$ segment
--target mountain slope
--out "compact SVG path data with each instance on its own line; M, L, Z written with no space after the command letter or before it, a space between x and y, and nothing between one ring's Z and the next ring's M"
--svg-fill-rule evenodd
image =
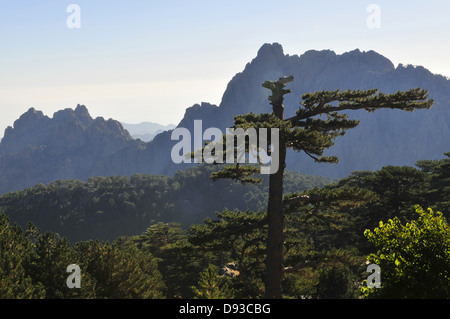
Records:
M318 51L310 50L301 55L285 55L281 44L264 44L253 60L247 64L243 70L232 78L225 91L219 106L203 102L186 109L185 116L177 127L185 127L193 133L194 120L203 120L203 128L216 127L224 131L233 124L234 115L250 113L267 113L272 111L268 99L270 92L260 85L267 80L275 80L284 75L294 75L296 80L288 85L294 92L285 97L286 116L295 114L301 97L305 93L323 90L371 89L375 87L386 94L418 87L428 90L435 104L430 110L417 110L413 112L404 112L392 110L381 110L371 114L361 111L347 113L350 117L362 121L359 126L338 139L326 155L337 155L340 159L340 164L317 164L305 155L289 152L287 159L288 168L307 174L336 178L343 177L356 170L376 170L387 165L412 165L423 158L438 159L450 148L450 80L442 76L433 74L423 67L403 66L394 66L390 60L373 51L363 52L356 50L339 55L329 50ZM137 173L170 175L193 164L174 164L171 159L171 149L178 141L171 141L171 130L159 134L150 142L135 141L117 121L91 118L84 107L79 106L76 110L65 110L55 113L52 120L32 108L14 123L14 128L8 128L0 145L0 193L31 186L40 182L46 183L53 180L75 178L85 179L90 176L130 175Z
M30 220L43 232L50 231L55 232L73 242L94 239L114 241L117 237L142 234L150 225L160 222L177 222L186 227L203 222L206 217L214 218L216 212L226 210L265 210L268 190L268 180L266 176L261 186L245 185L229 180L213 182L209 176L219 168L211 165L201 165L197 167L177 172L173 177L137 174L130 177L116 176L89 178L87 182L73 180L55 181L44 186L40 184L20 191L0 195L0 211L4 210L11 220L25 229ZM329 179L287 171L285 187L288 192L302 191L330 183Z
M14 123L14 127L8 127L0 145L0 192L22 189L38 183L47 183L59 179L69 179L74 178L85 179L91 176L92 170L96 163L111 154L128 146L136 147L139 143L133 139L120 123L111 119L107 120L100 117L93 119L85 106L78 105L75 110L67 109L56 112L51 119L32 107Z
M291 56L284 54L282 46L276 43L263 45L256 56L241 73L236 74L229 83L219 106L203 103L187 109L184 117L178 126L188 128L192 135L194 119L203 119L203 129L210 127L219 127L224 133L226 128L231 126L235 115L250 113L266 113L271 111L268 99L270 92L260 85L266 80L276 80L281 76L293 74L296 80L288 85L293 93L286 96L285 104L286 116L293 115L298 108L303 93L325 90L369 89L378 88L381 92L388 93L419 87L429 90L430 97L436 102L431 110L417 110L413 112L404 112L396 110L381 110L370 114L364 111L349 112L350 117L361 121L360 125L337 140L335 146L328 150L327 155L337 155L340 159L340 164L318 164L302 153L289 152L287 158L288 168L302 173L340 178L356 170L376 170L387 165L413 165L422 158L438 159L450 149L450 98L450 80L442 76L433 74L423 67L404 66L400 65L395 67L391 61L374 51L364 52L356 50L339 55L330 50L318 51L310 50L299 56ZM170 158L170 149L179 141L170 141L170 132L164 132L136 153L128 167L151 173L171 174L175 171L188 165L174 165ZM111 156L110 161L115 162L123 155L119 152ZM146 163L142 163L142 158L149 159Z

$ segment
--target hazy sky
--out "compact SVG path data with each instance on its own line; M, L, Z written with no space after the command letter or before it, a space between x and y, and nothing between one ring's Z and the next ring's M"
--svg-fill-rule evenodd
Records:
M77 104L85 104L93 117L101 116L129 123L149 121L165 124L178 123L187 108L196 103L205 102L219 104L227 83L251 61L263 43L279 42L287 55L301 54L310 49L332 49L338 54L358 48L363 51L374 50L387 57L396 65L400 63L422 65L432 72L450 76L450 0L409 1L367 1L239 0L187 0L181 1L123 0L2 0L0 7L0 137L5 128L31 107L41 110L50 117L59 109L75 108ZM75 15L77 11L67 11L70 4L76 4L80 9L79 21ZM381 11L368 11L373 3Z

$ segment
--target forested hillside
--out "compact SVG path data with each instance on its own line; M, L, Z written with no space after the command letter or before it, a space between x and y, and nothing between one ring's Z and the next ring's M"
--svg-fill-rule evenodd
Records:
M63 180L50 183L46 185L40 184L30 188L0 196L0 206L13 221L24 227L31 221L42 230L55 232L73 242L92 239L106 240L110 241L122 236L139 234L152 224L159 222L178 222L186 227L196 223L200 223L207 217L213 217L216 211L229 210L265 210L268 184L266 176L261 186L245 185L231 181L211 181L210 174L220 168L203 165L178 172L172 177L141 174L130 176L90 177L87 182L76 180ZM296 172L288 172L286 182L286 189L291 192L323 186L332 180L316 176L309 176Z
M95 178L86 183L71 181L40 185L27 190L2 196L1 201L12 220L53 221L54 226L74 237L77 230L84 237L112 237L120 232L118 225L135 228L136 235L116 237L112 243L89 240L76 242L61 238L51 232L44 233L31 224L24 230L10 222L6 214L0 214L0 251L2 258L0 277L0 297L14 298L259 298L264 296L264 270L266 226L264 211L256 211L263 206L261 194L265 190L238 188L236 184L205 183L212 169L202 166L176 174L173 179L157 176L137 175L130 179L121 177ZM404 298L450 298L450 229L447 221L450 215L450 152L442 160L422 160L414 167L387 166L377 171L360 171L338 181L324 185L325 180L289 173L286 179L285 276L283 283L283 297L323 299L375 297ZM367 277L367 257L383 267L383 289L368 289L365 284ZM66 285L66 266L73 263L80 265L83 272L81 289L69 290ZM188 228L174 221L181 216L186 220L197 214L197 219L212 216ZM231 199L243 205L244 211L221 210L212 218L213 210L229 205ZM152 207L144 218L140 207ZM206 195L204 199L192 198L193 193ZM184 194L182 202L177 203L175 195ZM311 199L307 203L297 200L303 196ZM255 207L255 211L248 210L249 205ZM186 207L180 214L179 207Z

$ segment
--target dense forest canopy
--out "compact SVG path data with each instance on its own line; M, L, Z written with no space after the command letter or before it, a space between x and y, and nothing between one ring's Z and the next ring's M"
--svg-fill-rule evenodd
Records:
M99 177L91 177L86 183L79 180L59 180L46 185L42 184L20 191L13 192L0 196L0 206L14 222L25 228L30 220L43 231L51 231L67 238L72 242L93 239L112 241L120 236L140 234L152 224L160 222L177 222L187 227L193 224L202 222L207 217L215 217L215 212L226 209L235 210L264 210L267 204L265 200L268 190L267 177L260 187L252 185L244 185L231 181L212 181L209 176L221 167L200 166L178 171L173 177L159 175L137 174L130 177L121 176ZM329 178L305 175L297 172L287 172L286 177L286 189L290 192L301 191L315 187L319 187L331 182Z
M1 196L1 202L5 213L0 214L0 298L260 298L264 296L264 270L266 225L263 200L266 186L239 188L238 184L222 181L212 187L208 182L212 167L200 166L177 174L172 178L137 174L130 179L121 177L93 178L87 183L76 181L61 181ZM334 181L287 172L285 200L290 205L286 210L285 247L286 252L283 296L290 298L361 298L365 297L416 298L450 298L450 233L448 222L450 211L450 153L446 153L446 159L418 161L417 167L388 166L374 172L369 171L355 172L346 178ZM201 202L205 205L197 217L205 220L187 225L175 221L179 216L175 195L199 193L212 200ZM383 278L393 283L385 282L386 290L369 289L365 286L367 261L380 263ZM67 289L67 264L79 264L83 272L81 289ZM47 227L55 227L61 231L60 235L50 231L42 231L31 223L22 228L14 223L20 219L24 222L35 219ZM233 197L244 199L243 205L254 205L255 209L235 210L226 209ZM133 235L120 234L124 223L136 226ZM82 229L85 240L68 240L63 231L72 236ZM302 196L318 199L314 202L288 201ZM414 270L427 269L427 277L434 280L420 280L422 271ZM402 238L404 245L399 248L393 238ZM195 216L182 212L184 222ZM200 215L213 208L217 215ZM109 237L109 241L95 240L100 236ZM152 207L156 208L139 211L139 207ZM207 185L191 184L202 180ZM435 238L429 243L423 238ZM20 216L20 207L26 208ZM213 194L220 190L224 195ZM145 211L149 216L138 215Z

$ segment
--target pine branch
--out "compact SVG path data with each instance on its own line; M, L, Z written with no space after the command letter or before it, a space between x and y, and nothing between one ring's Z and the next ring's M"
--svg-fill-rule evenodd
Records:
M294 124L296 124L300 121L322 114L347 110L356 110L363 109L370 112L383 108L400 109L407 111L412 111L416 109L430 108L434 101L432 100L427 100L428 96L428 91L419 88L415 88L405 92L399 92L392 94L384 94L375 89L366 91L339 91L327 92L323 91L310 94L306 94L302 97L305 101L301 104L306 108L297 110L297 115L285 120ZM337 106L329 105L333 102L339 102Z
M241 182L243 184L254 184L258 185L262 183L262 178L256 178L251 176L260 172L260 168L253 166L248 165L242 166L238 164L227 166L222 170L212 173L210 177L213 181L215 181L226 178L227 179L231 179L237 182Z
M323 197L317 194L313 194L309 195L303 195L296 197L290 198L283 200L283 205L287 206L288 205L294 205L300 203L317 203L323 200Z
M308 267L320 265L319 264L323 263L323 261L318 260L320 261L305 261L304 263L296 265L296 266L285 267L283 270L283 273L293 273L301 270Z

